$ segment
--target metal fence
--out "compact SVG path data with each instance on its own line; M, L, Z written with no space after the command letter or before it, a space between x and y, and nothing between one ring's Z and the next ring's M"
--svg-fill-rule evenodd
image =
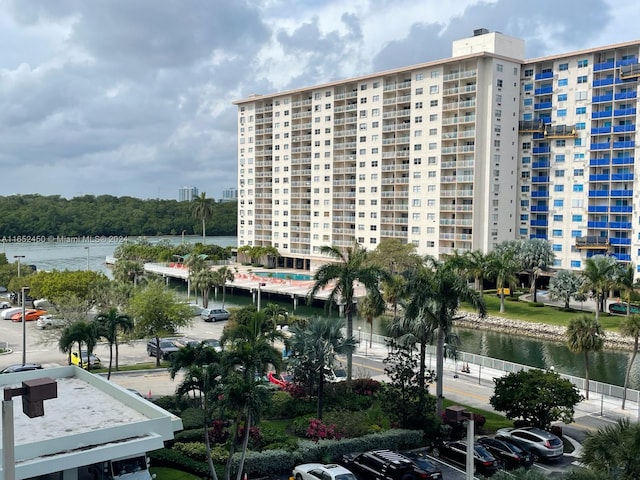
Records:
M523 370L526 371L539 368L461 351L457 351L456 360L450 359L449 362L457 362L458 367L467 364L471 367L475 366L480 376L482 369L493 370L500 372L511 373ZM624 388L619 386L591 380L589 382L589 392L616 399L622 399ZM389 338L381 335L374 334L372 338L372 354L374 351L373 345L378 353L384 353L383 346L387 353L389 349L388 344ZM561 378L567 379L580 390L586 390L586 383L584 378L560 373ZM427 345L427 369L432 369L431 364L433 360L433 368L435 368L435 355L436 347L433 345ZM628 388L627 391L627 401L637 403L640 407L640 391ZM363 350L369 343L370 334L365 332L359 331L360 338L358 338L362 346Z

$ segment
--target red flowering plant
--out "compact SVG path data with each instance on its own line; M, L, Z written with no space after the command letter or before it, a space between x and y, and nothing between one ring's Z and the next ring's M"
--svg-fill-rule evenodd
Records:
M337 429L335 424L324 424L320 419L309 419L309 425L307 429L306 436L310 439L316 441L328 439L337 439L341 438L341 436Z

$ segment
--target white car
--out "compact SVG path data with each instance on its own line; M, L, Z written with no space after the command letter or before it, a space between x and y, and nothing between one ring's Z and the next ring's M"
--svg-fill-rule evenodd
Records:
M55 328L61 328L67 325L67 321L63 318L57 317L53 315L44 315L39 317L36 321L36 328L42 329Z
M357 480L354 474L346 468L336 464L327 464L309 463L296 466L293 471L293 477L297 480Z
M7 301L0 301L0 309L6 309L11 308L11 303Z

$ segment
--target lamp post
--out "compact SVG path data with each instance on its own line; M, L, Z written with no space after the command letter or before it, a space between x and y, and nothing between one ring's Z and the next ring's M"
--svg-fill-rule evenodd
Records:
M17 274L19 278L21 274L21 259L26 257L24 256L26 255L14 255L14 259L18 259L17 260L18 273Z
M87 271L90 270L90 248L89 246L85 246L84 249L85 249L87 253L86 258L86 269Z
M25 300L26 294L31 289L28 287L21 287L21 294L22 318L21 316L22 324L22 364L25 365L26 363L26 321L25 317L26 315Z

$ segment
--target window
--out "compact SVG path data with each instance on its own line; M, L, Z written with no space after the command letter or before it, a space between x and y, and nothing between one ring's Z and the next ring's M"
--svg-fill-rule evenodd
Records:
M374 109L372 109L372 116L375 117L379 116L380 114L380 109L376 108ZM373 126L375 127L375 121Z
M567 115L567 110L565 109L558 109L557 112L557 116L560 117L566 117Z
M524 72L524 76L527 77L532 77L533 75L533 69L525 69Z
M423 93L423 88L416 88L415 90L415 94L418 95L424 94Z
M416 73L415 78L416 81L419 81L424 79L424 74L422 73Z
M438 114L430 114L429 119L429 121L437 121L438 118Z
M415 145L414 146L414 151L421 151L422 144L421 146L421 144L417 144ZM430 145L431 147L431 144Z
M533 99L530 97L526 97L523 102L524 106L529 106L533 105Z
M564 200L560 199L555 199L553 203L553 206L559 208L563 208L564 206Z
M560 184L561 185L554 185L554 192L564 192L564 185Z
M577 107L576 110L576 114L578 115L582 114L586 114L586 107Z
M414 158L413 163L415 165L420 165L421 163L421 158Z
M497 82L497 87L502 87L503 85L503 81L502 79L498 79Z
M588 80L588 77L585 75L581 76L578 76L577 79L577 83L580 84L586 84Z
M439 91L439 86L437 85L432 85L431 87L430 85L429 92L431 94L437 94Z
M415 207L420 207L421 205L421 200L419 199L412 199L412 206Z
M421 130L417 130L415 131L414 132L414 137L420 137L422 136L422 132Z
M414 118L414 123L422 123L422 116L418 116Z
M566 141L563 139L559 140L556 140L555 145L557 147L565 147L566 145Z
M496 71L501 72L503 72L503 64L496 64Z
M559 65L559 71L567 71L568 69L568 63L563 63Z
M584 188L583 184L574 184L573 187L573 192L583 192L583 188Z
M565 171L562 169L560 169L555 171L555 178L564 177Z
M431 100L430 103L430 107L437 107L438 105L438 100Z
M570 264L571 268L581 269L581 261L579 260L571 260Z
M588 66L588 60L586 59L582 60L578 60L578 68L584 68Z
M563 220L563 215L561 214L554 214L553 217L553 221L556 222L562 222Z
M555 162L560 163L561 163L565 161L565 155L563 154L557 154L559 155L555 155Z
M361 84L360 86L360 90L363 91L365 91L367 89L367 85L365 84Z
M360 118L366 118L367 116L367 111L365 110L360 110L359 115Z
M567 101L568 97L568 94L564 93L562 94L558 94L558 101L561 102Z
M580 238L581 236L581 231L579 230L571 230L571 238L576 238L576 237Z
M558 86L560 87L564 86L568 86L568 80L567 78L563 78L558 80Z
M584 175L584 169L574 169L573 174L576 177L583 177Z
M582 215L578 214L574 214L573 216L572 214L572 222L582 222Z
M437 128L432 128L430 129L429 130L429 135L437 135Z
M437 148L437 143L429 143L429 147L428 145L429 150L436 150Z
M555 237L562 237L562 230L560 229L553 229L552 232L552 236Z
M585 122L577 122L575 126L576 130L585 130L586 124Z
M527 83L525 84L524 85L524 91L527 92L533 91L533 84L531 83Z
M561 252L562 250L562 245L560 244L553 244L552 246L552 250L555 252Z
M365 97L361 98L360 99L360 103L363 104L367 103L367 98Z

